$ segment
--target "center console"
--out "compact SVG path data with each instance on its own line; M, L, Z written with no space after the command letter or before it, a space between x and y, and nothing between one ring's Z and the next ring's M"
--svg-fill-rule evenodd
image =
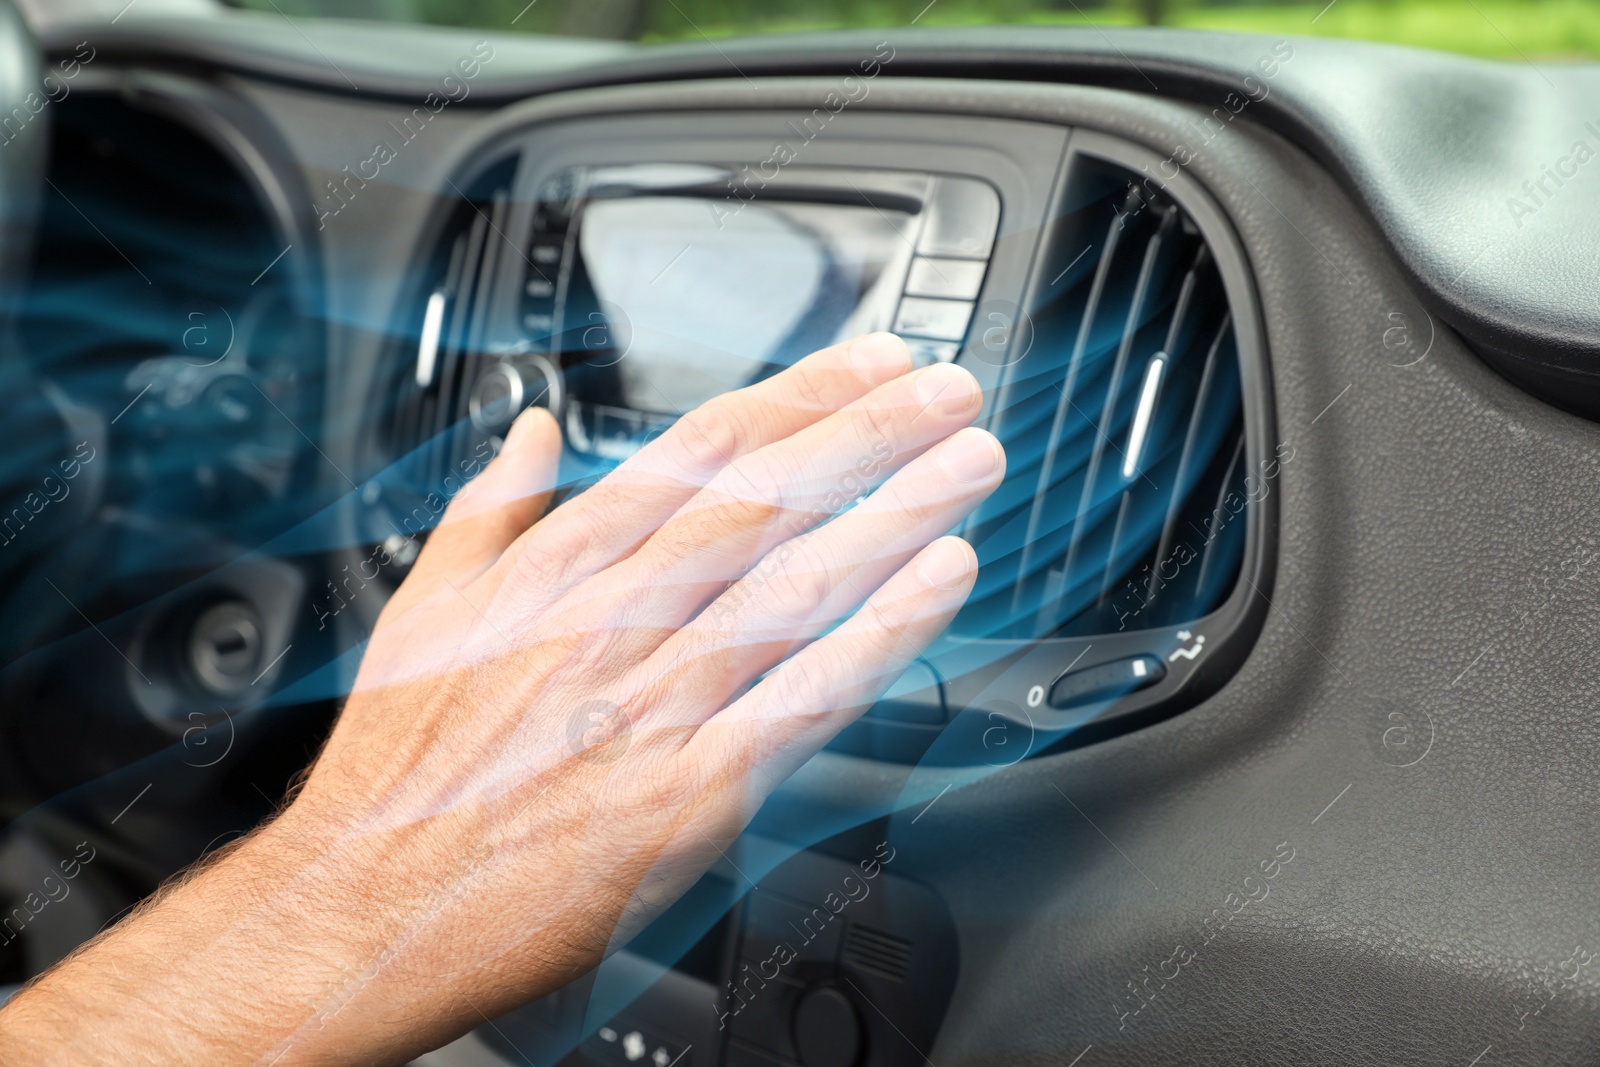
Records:
M818 348L876 329L903 336L918 363L956 361L974 373L986 394L981 420L1008 448L1007 482L961 530L980 555L978 588L952 628L832 748L867 760L990 773L1047 749L1083 744L1178 713L1222 685L1250 648L1262 608L1246 587L1266 578L1274 477L1293 456L1271 451L1259 325L1247 270L1230 228L1203 190L1181 173L1161 180L1161 159L1107 135L1040 122L843 109L723 106L663 111L640 90L500 132L481 144L430 228L400 318L388 412L376 444L393 463L370 500L375 530L421 536L449 479L471 473L526 406L547 406L563 429L562 493L580 492L698 404L768 376ZM606 1064L876 1067L925 1061L960 971L954 928L944 902L863 828L886 826L879 810L861 812L842 837L789 841L751 876L730 860L587 980L500 1019L480 1036L508 1057Z

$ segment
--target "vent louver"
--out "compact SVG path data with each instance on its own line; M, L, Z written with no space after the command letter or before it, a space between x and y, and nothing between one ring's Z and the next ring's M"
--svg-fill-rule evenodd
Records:
M1061 213L1046 244L1026 354L1015 355L996 407L1010 466L1006 484L969 531L983 563L978 588L957 624L964 635L1020 640L1127 632L1195 620L1218 606L1236 584L1245 541L1245 442L1240 370L1232 316L1213 254L1185 210L1129 170L1080 155L1068 179Z
M486 368L484 359L491 301L496 289L496 274L503 257L517 157L513 155L486 169L463 190L422 264L413 306L400 341L400 350L414 357L400 360L401 372L387 433L390 454L402 457L406 484L421 494L438 492L448 475L468 459L481 433L474 434L470 409L474 387Z
M912 958L912 944L902 938L854 923L849 928L844 945L843 958L846 967L870 973L899 982L906 981Z

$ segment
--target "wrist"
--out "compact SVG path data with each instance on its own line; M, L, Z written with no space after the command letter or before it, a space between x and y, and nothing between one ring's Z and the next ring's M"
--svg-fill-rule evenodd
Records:
M304 1062L401 1061L460 1035L490 1015L510 1005L492 960L482 962L486 941L463 935L477 888L490 874L491 849L483 845L482 814L460 809L392 825L369 814L358 816L328 808L307 792L250 841L250 852L236 858L241 870L251 871L263 863L295 870L294 877L262 894L258 904L270 928L291 931L301 938L291 959L278 958L284 974L303 984L314 974L315 984L300 1001L293 1023L262 1057L283 1067ZM524 982L541 983L539 976L523 975Z

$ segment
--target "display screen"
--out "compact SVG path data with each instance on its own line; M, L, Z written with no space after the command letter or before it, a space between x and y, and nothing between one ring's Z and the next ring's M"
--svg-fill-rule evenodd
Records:
M574 449L602 458L622 459L674 419L717 394L749 384L836 340L889 327L913 250L915 215L859 204L725 201L692 196L643 195L588 201L577 214L576 255L563 316L563 366L568 388L567 435Z

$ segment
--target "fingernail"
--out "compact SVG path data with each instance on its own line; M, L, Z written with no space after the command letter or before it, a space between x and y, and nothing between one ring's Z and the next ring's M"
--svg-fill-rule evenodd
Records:
M1003 461L1003 452L997 440L986 431L973 427L968 427L954 434L939 446L934 457L939 467L954 480L965 483L976 483L991 477Z
M970 372L953 364L936 364L919 372L915 379L915 393L923 407L947 415L957 415L969 411L974 407L980 392L977 381Z
M904 373L910 366L909 352L904 342L895 335L887 333L874 333L857 339L851 343L848 349L848 357L852 368L871 384L882 384Z
M970 547L961 537L943 537L930 545L917 557L916 570L919 578L929 586L947 590L955 589L965 582L973 567L974 556Z

